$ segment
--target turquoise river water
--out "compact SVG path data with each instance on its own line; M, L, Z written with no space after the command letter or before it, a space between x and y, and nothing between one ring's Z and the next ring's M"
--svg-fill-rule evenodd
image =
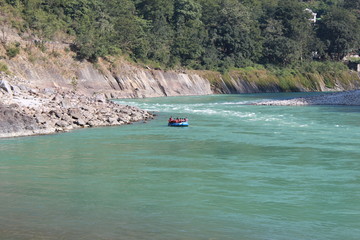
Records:
M150 122L116 127L85 129L62 134L5 139L0 139L0 239L22 240L49 239L160 239L184 239L295 240L360 240L360 107L332 106L283 107L275 106L256 106L248 103L269 99L278 99L305 95L301 94L249 94L159 98L135 100L117 100L122 103L138 106L157 113L156 119ZM190 128L167 128L167 119L171 117L189 117Z

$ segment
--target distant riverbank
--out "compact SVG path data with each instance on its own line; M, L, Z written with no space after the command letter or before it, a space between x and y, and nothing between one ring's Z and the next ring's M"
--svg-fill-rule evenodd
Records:
M257 105L274 105L278 106L285 105L293 106L314 105L343 105L360 106L360 90L355 90L353 91L339 92L317 96L309 97L297 98L286 100L278 100L266 101L258 103L255 104Z

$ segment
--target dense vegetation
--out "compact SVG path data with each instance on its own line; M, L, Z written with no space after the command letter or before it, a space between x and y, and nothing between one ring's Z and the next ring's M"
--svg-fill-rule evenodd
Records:
M358 52L360 47L360 0L311 0L307 1L293 0L0 0L1 16L2 25L11 24L21 32L33 31L44 41L59 41L63 35L73 37L73 49L80 59L95 61L100 57L112 55L126 55L137 61L169 68L180 67L220 70L257 65L275 65L283 67L314 61L339 61L350 52ZM307 8L318 14L316 23L310 22L311 14Z

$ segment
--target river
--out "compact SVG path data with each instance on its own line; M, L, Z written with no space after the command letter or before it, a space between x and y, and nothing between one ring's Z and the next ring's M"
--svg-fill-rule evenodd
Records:
M116 127L85 129L53 135L4 139L0 139L0 239L24 240L35 239L159 239L219 239L260 240L267 239L282 240L295 239L300 240L359 239L360 232L360 107L334 106L257 106L248 104L266 99L280 99L304 95L304 93L268 94L223 95L117 100L121 103L138 106L157 113L156 119L149 122ZM171 117L188 117L190 126L186 128L167 128L167 119Z

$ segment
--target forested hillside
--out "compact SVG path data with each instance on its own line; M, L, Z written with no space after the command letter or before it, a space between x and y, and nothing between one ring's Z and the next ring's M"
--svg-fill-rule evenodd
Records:
M69 41L78 58L96 62L98 58L113 55L127 56L134 61L164 68L175 68L184 67L194 69L203 69L220 70L251 66L258 64L284 67L314 61L339 61L349 53L358 53L360 46L360 0L311 0L307 1L293 0L0 0L1 16L1 40L4 45L8 44L4 27L10 25L18 30L19 34L32 33L33 40L37 39L40 45L47 41ZM311 15L317 12L316 19Z

